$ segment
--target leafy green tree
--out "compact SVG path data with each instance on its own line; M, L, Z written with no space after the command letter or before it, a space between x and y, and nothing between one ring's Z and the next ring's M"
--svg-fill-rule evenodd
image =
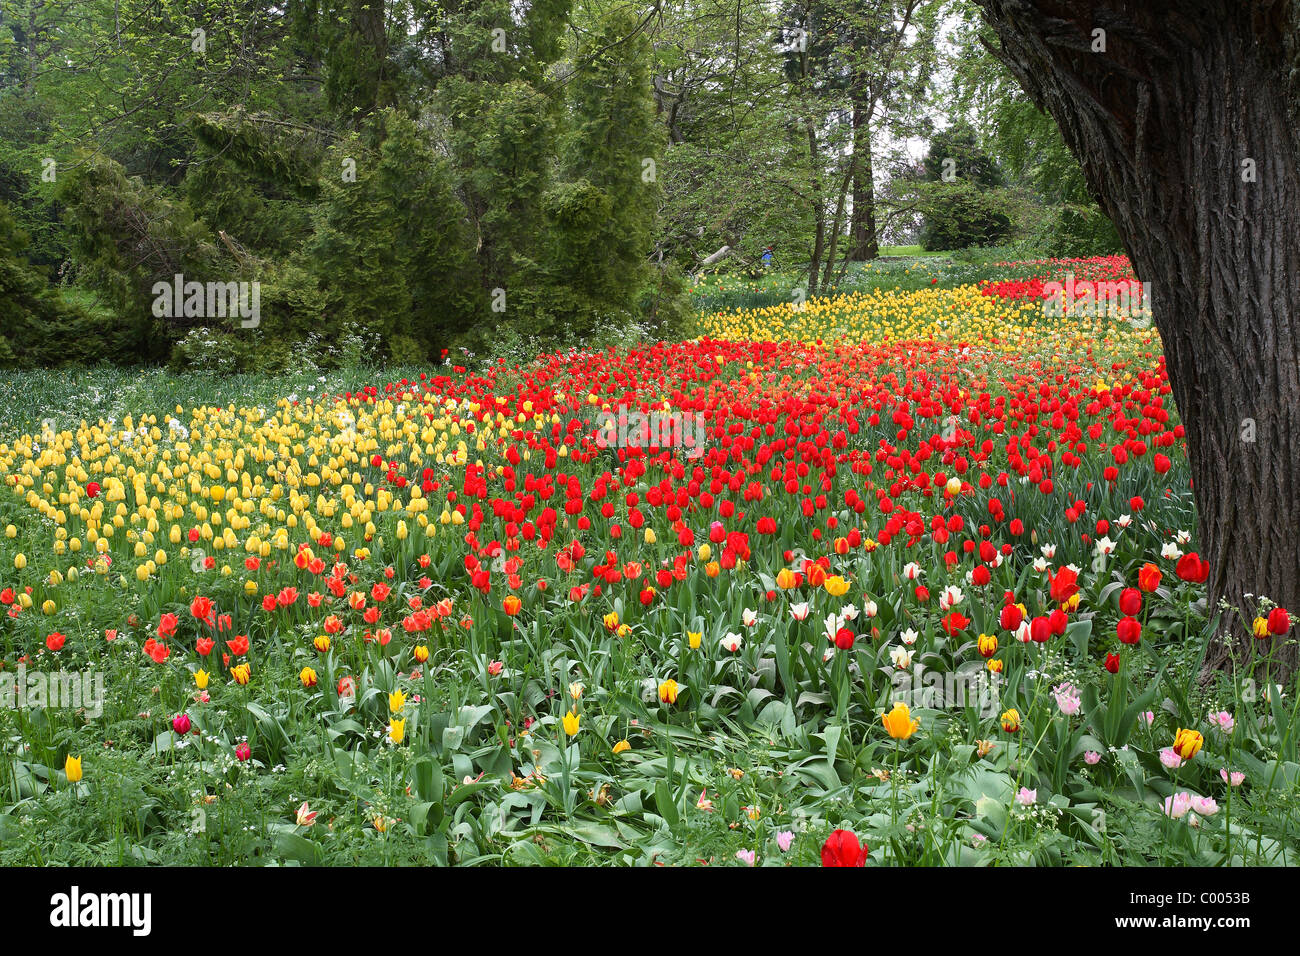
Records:
M1012 221L1000 205L997 191L980 189L973 183L961 179L951 182L921 183L919 207L923 218L919 241L925 250L954 250L976 245L998 244L1011 233Z
M449 161L440 155L412 121L394 110L379 115L386 133L378 150L366 150L355 135L334 148L335 157L357 154L355 182L339 176L323 178L322 201L317 211L316 232L304 248L300 267L312 276L320 294L318 315L311 317L314 328L333 334L364 329L378 333L390 354L412 362L435 356L485 311L475 282L471 248Z
M157 282L171 282L177 273L197 282L239 280L239 265L219 249L205 224L194 219L186 203L169 200L159 190L145 185L139 177L128 177L122 166L104 157L87 157L60 181L60 191L71 225L78 280L97 292L129 328L130 346L140 361L159 361L167 358L176 330L153 314L154 287Z
M691 270L725 244L734 251L730 260L755 264L765 246L776 245L778 257L806 261L813 230L810 172L806 158L806 138L793 130L784 77L780 11L762 0L702 0L689 6L669 6L653 25L652 70L656 115L666 141L659 167L660 199L653 258Z
M89 156L108 157L152 187L173 187L183 179L197 145L188 124L196 113L227 110L238 104L250 112L271 109L311 117L307 87L287 42L286 5L214 0L194 4L171 0L7 0L0 9L0 197L12 204L20 223L33 239L28 251L33 260L55 268L70 255L73 244L54 182L45 175L48 170L61 181Z
M657 169L661 133L654 120L649 70L649 41L626 9L614 8L577 47L575 72L568 84L571 124L561 149L564 184L548 193L544 201L548 224L553 232L544 271L550 280L571 286L575 297L585 301L589 323L602 312L632 312L637 291L650 275L647 258L652 242L653 221L659 197Z
M1113 224L1089 192L1082 168L1067 146L1054 119L1034 104L1001 61L989 52L997 43L995 34L983 21L973 3L962 0L950 5L953 46L953 94L958 112L978 118L985 143L1012 184L1031 191L1044 213L1025 238L1045 255L1082 257L1120 252L1123 246Z
M130 344L124 330L103 313L93 313L67 303L48 284L45 278L30 267L24 255L28 237L17 228L14 218L6 205L0 203L0 314L5 318L0 333L0 367L23 367L50 366L72 363L131 362Z
M930 182L963 180L981 189L997 188L1005 185L1005 180L996 160L980 147L976 131L966 121L960 121L945 129L935 132L922 163L926 179Z
M311 201L320 191L321 164L325 145L320 131L265 116L250 116L239 107L222 113L196 114L189 123L198 144L181 185L183 197L194 215L253 254L281 259L298 250L311 233Z
M1004 209L999 189L1005 181L995 160L981 148L976 132L969 124L960 121L945 129L935 132L920 167L924 181L917 186L918 203L921 219L919 242L927 250L961 249L974 245L994 244L1009 236L1013 221Z

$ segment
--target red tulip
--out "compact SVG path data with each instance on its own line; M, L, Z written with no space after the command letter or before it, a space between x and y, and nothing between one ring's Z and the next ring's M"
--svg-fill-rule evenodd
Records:
M1163 576L1162 571L1154 564L1149 562L1144 564L1139 572L1138 581L1140 589L1148 593L1154 592L1160 584Z
M1209 566L1208 562L1201 559L1197 553L1193 552L1185 555L1177 561L1176 572L1179 578L1192 583L1203 583L1208 578Z
M823 867L859 867L864 865L868 854L868 847L862 843L852 831L837 828L829 836L823 845L821 852Z
M1290 626L1290 620L1288 611L1284 608L1279 607L1272 610L1267 618L1269 632L1276 636L1283 636L1288 633Z
M966 629L970 625L970 620L960 613L954 611L945 616L942 620L941 625L944 631L951 637Z
M213 603L209 598L200 595L195 597L190 606L190 610L193 617L211 625L213 613Z
M1063 604L1079 591L1077 572L1068 567L1064 567L1054 572L1049 571L1051 599L1059 604Z
M1141 634L1141 624L1135 617L1124 617L1117 624L1117 636L1121 643L1135 645L1139 643Z
M1044 616L1038 616L1033 619L1030 626L1031 639L1037 643L1044 643L1048 641L1052 633L1050 622L1048 618Z

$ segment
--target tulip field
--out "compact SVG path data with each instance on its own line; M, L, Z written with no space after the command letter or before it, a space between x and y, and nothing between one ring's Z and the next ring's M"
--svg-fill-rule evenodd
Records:
M432 368L305 370L279 379L107 370L0 376L0 729L0 861L6 864L389 865L1271 865L1300 863L1296 687L1276 684L1263 649L1251 667L1203 681L1200 662L1222 613L1241 641L1289 632L1290 615L1260 594L1246 611L1208 607L1183 432L1171 396L1158 334L1141 308L1046 310L1049 283L1131 280L1126 259L1000 263L975 279L932 265L893 288L876 283L813 299L701 312L695 338L531 356L456 356Z

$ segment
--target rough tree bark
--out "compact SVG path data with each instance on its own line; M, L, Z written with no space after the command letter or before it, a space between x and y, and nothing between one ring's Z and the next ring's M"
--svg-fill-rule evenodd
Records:
M879 251L876 230L873 174L874 176L871 136L868 111L855 102L852 118L854 134L852 208L850 252L848 258L854 261L865 261L877 258Z
M1184 423L1199 515L1200 553L1209 563L1209 607L1212 614L1221 599L1250 613L1255 604L1244 595L1265 595L1296 613L1300 608L1300 111L1300 6L1292 0L1074 0L977 0L1001 42L1000 55L1029 94L1053 116L1084 171L1091 191L1117 226L1139 277L1152 283L1155 321L1161 333L1173 395ZM1208 654L1206 674L1241 663L1262 648L1237 625L1231 629L1233 648L1216 641ZM1293 634L1275 652L1290 676L1297 662ZM1098 30L1104 30L1104 51L1093 52Z

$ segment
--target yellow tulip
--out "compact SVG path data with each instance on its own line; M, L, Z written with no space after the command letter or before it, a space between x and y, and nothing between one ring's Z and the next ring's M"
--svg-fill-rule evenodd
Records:
M403 742L405 733L405 719L393 718L391 721L389 731L389 739L395 744L400 744Z
M612 751L615 755L630 750L631 748L630 742L626 739L622 739L613 746Z
M66 758L64 770L69 783L77 783L83 778L82 763L82 759L80 756L74 757L70 755Z
M675 704L678 696L679 686L676 681L671 678L660 683L658 687L658 692L659 698L662 702L670 704Z
M895 702L891 711L882 716L882 723L892 739L905 740L911 737L919 728L919 721L910 717L910 709L905 703Z
M835 597L840 597L847 593L849 589L849 583L842 576L836 575L826 577L823 585L826 591L831 595Z
M564 732L569 736L574 736L579 732L580 717L571 710L564 715L562 720Z
M206 689L209 683L209 675L204 669L200 669L194 672L193 677L197 689L202 690Z
M1203 735L1199 732L1191 729L1178 728L1176 733L1173 745L1174 751L1185 760L1191 760L1202 748L1204 741Z
M405 693L400 690L396 690L390 693L389 698L390 713L397 713L401 711L404 705L406 698Z

